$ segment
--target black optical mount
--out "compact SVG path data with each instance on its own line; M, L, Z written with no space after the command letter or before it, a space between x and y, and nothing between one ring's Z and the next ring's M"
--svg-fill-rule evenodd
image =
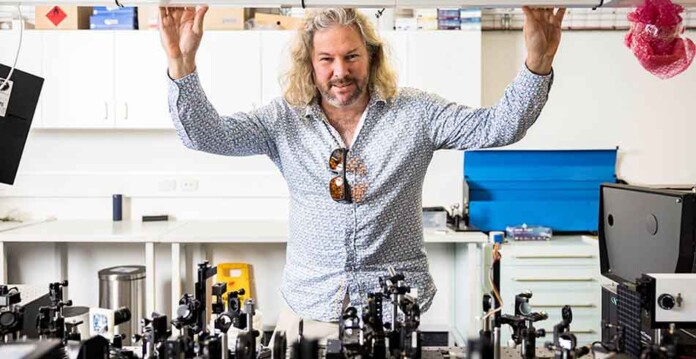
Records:
M49 297L50 305L39 307L39 313L36 320L36 326L40 338L49 339L59 339L65 342L70 338L66 334L65 321L63 315L63 307L68 306L72 306L72 300L63 301L63 288L68 286L68 280L49 284Z
M421 345L422 339L418 327L420 323L420 310L419 306L411 297L407 296L411 288L405 284L405 276L401 273L396 273L393 268L389 268L390 276L381 278L379 280L383 296L391 300L392 306L392 318L393 324L385 323L384 327L390 331L386 334L389 339L389 352L392 357L405 357L419 359L421 351ZM403 321L398 321L398 311L400 308L404 315Z
M203 332L207 332L206 323L206 313L205 308L207 308L208 300L206 293L206 283L208 279L217 274L217 266L210 266L208 260L198 264L197 282L195 284L194 292L195 298L200 304L200 309L196 314L196 333L199 334Z
M133 334L133 342L142 342L142 353L141 357L144 359L153 359L163 357L168 350L176 350L179 355L183 355L184 351L183 348L166 348L165 342L171 335L171 330L169 329L168 316L157 313L152 313L151 319L145 318L141 319L141 334ZM180 358L180 356L170 356L176 358Z
M0 285L0 337L4 337L8 335L12 335L12 340L16 340L19 336L19 331L22 329L24 321L24 307L17 304L21 302L21 295L19 291L16 287L9 287L6 285Z
M553 342L548 342L545 344L546 348L554 352L554 359L568 359L581 357L589 353L590 351L589 347L577 347L577 338L570 330L570 325L573 319L571 307L567 305L562 308L562 320L554 326Z
M524 292L515 296L515 315L502 315L500 318L501 324L506 324L511 326L513 330L512 339L516 345L520 346L521 354L522 358L527 358L531 359L536 357L536 338L545 336L546 334L544 329L537 330L533 325L534 322L548 319L548 314L544 312L532 312L530 307L529 300L532 296L532 292Z

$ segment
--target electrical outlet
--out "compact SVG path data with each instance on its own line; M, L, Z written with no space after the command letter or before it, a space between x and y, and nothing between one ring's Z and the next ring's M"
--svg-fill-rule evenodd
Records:
M177 186L177 181L174 179L165 179L167 180L163 180L158 183L158 190L161 192L172 192L176 190Z
M182 191L189 192L197 191L198 189L198 180L192 178L182 179L180 187Z

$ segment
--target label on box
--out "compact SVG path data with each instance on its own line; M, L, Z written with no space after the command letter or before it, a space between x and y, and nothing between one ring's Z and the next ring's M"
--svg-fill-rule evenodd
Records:
M58 6L54 6L45 16L56 26L58 26L67 16L67 14Z
M0 117L5 117L7 109L9 105L9 101L13 85L13 81L8 81L4 88L0 88ZM0 78L0 87L5 81L6 79Z

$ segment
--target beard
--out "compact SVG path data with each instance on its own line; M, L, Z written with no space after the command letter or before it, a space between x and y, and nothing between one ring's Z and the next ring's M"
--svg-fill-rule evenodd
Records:
M330 81L325 85L319 86L319 90L323 98L327 100L328 103L335 107L345 107L353 105L361 96L365 90L365 84L360 82L352 76L348 76L341 79L335 79ZM354 84L355 88L351 95L345 100L340 100L331 92L331 88L335 86L347 86Z

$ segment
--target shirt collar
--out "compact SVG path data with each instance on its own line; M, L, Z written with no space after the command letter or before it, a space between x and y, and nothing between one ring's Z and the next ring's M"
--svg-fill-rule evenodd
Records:
M304 118L309 119L316 119L323 118L323 112L320 105L319 100L319 96L315 96L309 104L305 108L304 114ZM386 104L386 100L381 92L378 89L374 88L370 91L370 99L368 103L367 108L369 108L379 103Z

